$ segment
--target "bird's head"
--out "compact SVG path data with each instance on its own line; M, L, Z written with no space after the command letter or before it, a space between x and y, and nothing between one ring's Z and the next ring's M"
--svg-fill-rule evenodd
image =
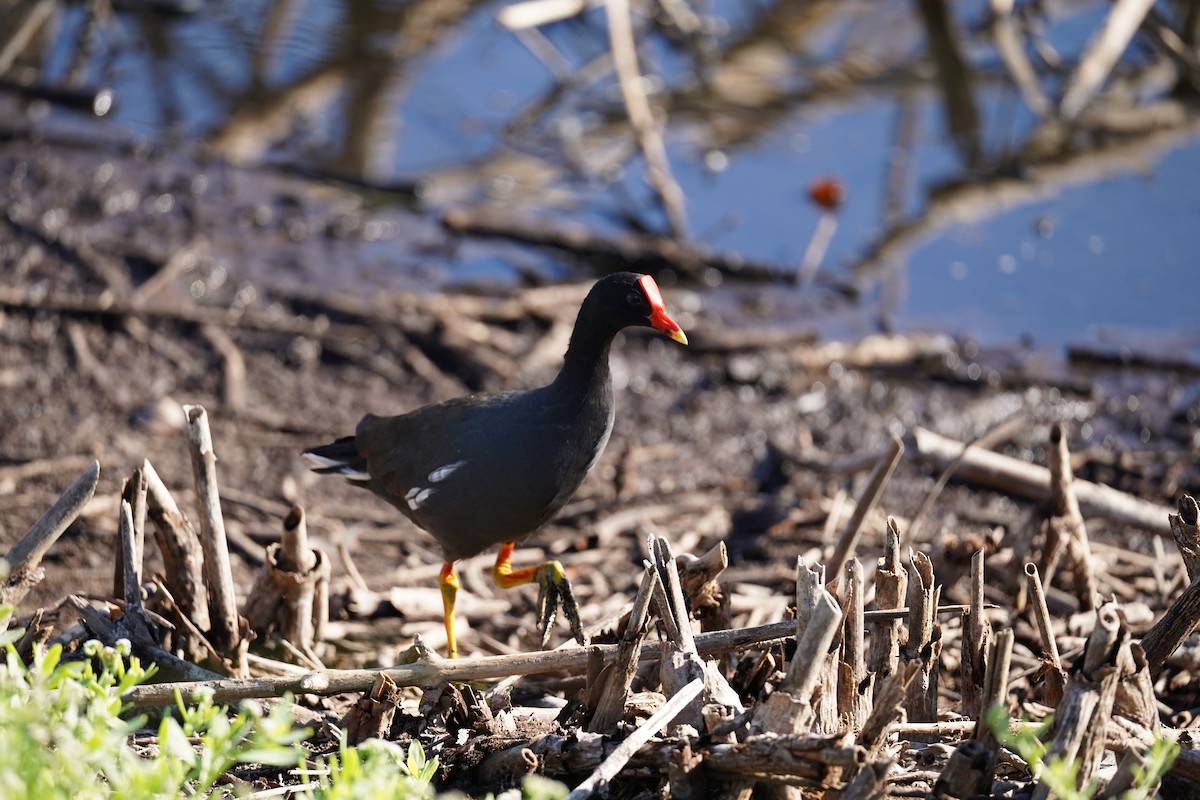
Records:
M651 327L682 344L688 344L687 337L679 326L668 314L660 291L652 276L626 272L608 275L596 283L584 303L603 318L606 324L617 329L630 326Z

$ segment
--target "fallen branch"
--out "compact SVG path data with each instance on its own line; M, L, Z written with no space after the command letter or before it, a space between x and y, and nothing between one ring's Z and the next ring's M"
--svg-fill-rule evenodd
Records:
M595 653L606 661L615 657L619 645L595 645L587 649L578 648L473 658L444 659L430 652L413 663L387 668L348 670L316 670L293 675L138 686L123 697L135 706L153 706L173 703L176 689L186 699L207 691L212 691L214 701L222 703L251 698L276 697L289 692L325 695L370 690L380 673L385 673L399 686L433 686L453 681L460 682L558 671L579 673L587 669L590 654ZM795 634L795 621L789 620L762 626L699 634L694 637L700 655L710 655L728 650L785 639ZM656 660L661 653L658 641L642 644L639 661Z
M978 484L1042 502L1050 497L1050 473L1048 469L990 451L972 447L962 453L963 444L918 426L913 432L917 456L943 468L963 453L956 475L959 480ZM1163 536L1170 535L1171 531L1168 519L1172 509L1139 499L1110 487L1075 478L1073 486L1081 509L1085 514L1099 516Z

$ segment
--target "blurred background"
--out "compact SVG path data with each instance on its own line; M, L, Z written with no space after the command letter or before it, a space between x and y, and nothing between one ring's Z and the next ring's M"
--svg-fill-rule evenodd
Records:
M103 187L115 172L144 171L120 201L106 195L92 229L123 241L147 236L145 215L173 218L214 245L186 265L196 276L192 294L231 303L253 302L272 286L365 296L379 289L469 288L490 291L584 277L615 266L612 253L637 253L631 264L706 290L707 305L756 325L806 325L830 336L932 328L981 340L1056 348L1080 342L1200 354L1200 325L1194 312L1200 213L1198 3L1133 1L778 0L774 2L534 0L518 3L441 0L0 0L0 130L5 138L80 153L78 178ZM79 218L77 203L34 200L40 188L22 180L29 153L7 149L9 218L43 231L48 207ZM191 201L218 191L229 197L229 219L187 217ZM300 195L277 190L264 175L304 177L313 188ZM353 192L355 202L320 194L322 184ZM21 257L10 247L5 271Z

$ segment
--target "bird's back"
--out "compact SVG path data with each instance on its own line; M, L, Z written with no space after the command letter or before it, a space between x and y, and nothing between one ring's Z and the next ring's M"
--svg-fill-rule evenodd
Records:
M396 417L367 416L359 423L355 440L370 479L364 484L438 539L448 560L464 559L500 542L521 540L551 518L574 494L606 442L612 426L611 389L597 398L564 398L548 387L537 390L455 399Z

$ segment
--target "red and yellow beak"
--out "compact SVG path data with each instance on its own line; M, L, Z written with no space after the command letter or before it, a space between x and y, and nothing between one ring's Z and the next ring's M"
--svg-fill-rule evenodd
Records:
M680 326L671 319L666 310L664 302L657 284L650 275L643 275L638 280L638 284L645 296L651 308L649 320L651 326L676 341L684 345L688 344L687 338Z

